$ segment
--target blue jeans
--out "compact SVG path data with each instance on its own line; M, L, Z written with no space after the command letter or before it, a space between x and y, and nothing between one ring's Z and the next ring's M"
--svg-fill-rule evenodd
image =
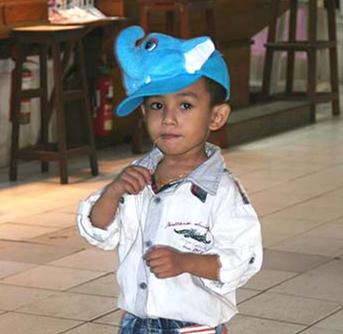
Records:
M156 319L146 318L139 318L134 315L129 313L125 313L123 317L121 322L121 326L120 330L118 334L179 334L179 329L185 327L195 325L194 323L160 318ZM222 325L216 326L216 334L220 334L222 329Z

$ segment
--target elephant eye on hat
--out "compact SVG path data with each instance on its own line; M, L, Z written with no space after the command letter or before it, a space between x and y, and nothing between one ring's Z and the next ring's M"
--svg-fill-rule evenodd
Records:
M227 93L226 98L228 99L230 95L229 73L225 62L209 37L204 36L186 40L178 39L168 35L157 33L152 33L146 36L143 29L138 26L131 26L121 31L116 40L115 45L115 53L122 71L123 84L126 90L127 96L116 108L116 112L118 116L126 116L142 104L145 96L162 95L176 92L185 88L204 76L211 79L224 87Z

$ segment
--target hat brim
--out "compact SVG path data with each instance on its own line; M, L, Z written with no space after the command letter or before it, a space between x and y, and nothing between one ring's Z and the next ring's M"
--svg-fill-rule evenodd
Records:
M200 73L198 74L183 74L170 78L149 83L145 85L131 95L122 100L116 108L116 114L121 117L126 116L132 112L143 103L144 97L149 96L156 96L174 93L183 89L194 83L202 77Z

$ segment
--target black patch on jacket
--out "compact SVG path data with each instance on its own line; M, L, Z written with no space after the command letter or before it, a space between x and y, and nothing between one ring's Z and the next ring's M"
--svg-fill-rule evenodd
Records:
M190 238L202 243L207 244L211 243L211 241L206 239L207 233L203 234L201 234L194 229L184 229L180 230L174 229L174 232L178 234L182 234L185 238Z
M243 190L241 187L241 186L237 180L234 180L235 183L241 196L242 200L244 204L250 204L250 202L247 195Z
M194 184L192 184L191 189L192 194L198 198L201 202L205 203L207 196L207 192L198 186Z

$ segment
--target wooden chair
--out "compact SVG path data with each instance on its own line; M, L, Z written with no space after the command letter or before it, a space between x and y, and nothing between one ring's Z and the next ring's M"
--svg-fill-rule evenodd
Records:
M59 163L61 185L68 183L68 176L67 165L68 159L85 154L89 156L92 176L98 175L98 167L92 125L91 111L86 73L82 39L87 30L82 26L61 26L45 25L15 28L11 34L15 43L15 61L14 84L11 101L12 127L12 135L9 177L11 181L17 180L18 159L41 161L41 172L47 172L51 160ZM20 126L19 117L21 100L25 98L40 98L40 115L41 121L40 138L36 146L19 149ZM86 131L87 143L80 147L70 147L66 141L65 102L75 100L84 100L84 121L74 126L84 125ZM39 52L40 82L40 87L36 89L22 90L22 77L23 63L27 55L32 55L32 50L36 48ZM66 90L64 86L64 79L73 55L77 71L80 87L74 90ZM51 103L49 103L47 81L47 62L48 52L51 52L53 65L54 85ZM49 125L53 110L56 112L57 124L57 144L49 143Z
M149 29L149 16L154 13L165 13L166 17L166 29L169 34L176 33L180 38L184 38L186 39L191 37L190 22L190 14L196 11L202 11L205 15L205 20L208 33L211 37L214 33L214 0L173 0L175 1L167 0L138 0L140 24L147 32ZM175 16L178 20L178 28L175 32Z
M278 19L278 10L282 0L272 0L270 7L271 10L265 61L262 88L262 95L264 99L270 99L271 78L274 52L278 52L283 51L287 53L287 72L285 93L278 97L285 98L297 97L305 95L293 90L295 57L295 52L306 52L308 61L307 80L307 90L306 94L311 104L311 115L312 121L315 121L315 104L323 102L332 102L332 114L336 116L340 114L339 95L338 60L337 51L336 12L336 0L325 0L325 6L327 11L328 33L328 40L319 40L317 34L317 24L318 0L308 0L308 36L307 40L296 40L298 0L289 0L290 10L288 37L288 41L276 41L276 31ZM327 93L319 93L316 91L317 75L317 50L329 49L329 59L331 91Z

